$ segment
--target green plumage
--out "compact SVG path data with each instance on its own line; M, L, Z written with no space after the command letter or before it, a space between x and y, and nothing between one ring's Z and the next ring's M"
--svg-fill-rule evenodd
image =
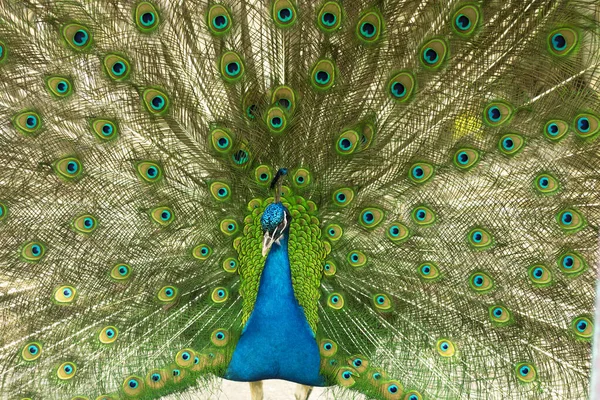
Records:
M0 185L0 393L12 398L87 399L156 398L212 383L211 376L223 376L254 305L263 269L261 215L275 195L269 185L280 167L289 170L279 194L290 213L289 258L294 292L319 346L324 380L377 399L586 399L589 385L595 283L598 261L600 125L600 29L597 4L583 0L483 1L224 1L9 1L0 8Z

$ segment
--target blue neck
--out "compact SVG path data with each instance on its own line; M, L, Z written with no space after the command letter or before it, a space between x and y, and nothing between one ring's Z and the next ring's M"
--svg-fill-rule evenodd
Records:
M292 284L288 250L288 232L286 231L278 244L273 245L267 257L261 277L255 306L235 350L226 375L228 379L243 381L251 381L267 379L283 379L312 386L321 386L325 383L319 374L320 360L318 346L303 311L295 297Z

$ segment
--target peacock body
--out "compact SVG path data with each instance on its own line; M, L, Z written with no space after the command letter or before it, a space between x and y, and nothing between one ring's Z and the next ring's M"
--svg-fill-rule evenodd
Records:
M595 277L597 273L600 176L600 32L598 3L584 0L476 1L395 0L377 1L111 1L5 0L0 6L0 376L2 399L83 399L158 398L174 393L186 399L193 387L211 385L216 377L245 381L279 378L311 386L336 386L377 399L585 399L589 385Z

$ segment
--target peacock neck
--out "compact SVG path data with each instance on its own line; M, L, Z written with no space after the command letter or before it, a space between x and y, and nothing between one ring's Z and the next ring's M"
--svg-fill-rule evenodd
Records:
M288 233L287 230L278 242L273 244L267 257L260 281L257 297L253 311L247 322L233 355L226 376L230 380L251 381L267 379L283 379L313 386L321 386L325 383L319 373L320 365L320 356L314 334L294 294L288 252Z
M294 308L300 308L294 295L288 251L288 230L282 236L278 243L273 244L266 259L264 269L262 273L255 305L254 310L250 318L272 318L282 313L285 309Z

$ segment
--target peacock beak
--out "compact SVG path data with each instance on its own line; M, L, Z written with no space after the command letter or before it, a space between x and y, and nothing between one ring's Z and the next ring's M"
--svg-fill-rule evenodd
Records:
M275 232L271 233L269 231L265 231L263 237L262 252L262 256L265 257L268 253L272 245L275 240L273 236Z
M264 257L266 256L274 243L279 243L279 239L283 236L286 229L288 225L288 215L287 212L282 222L271 232L267 230L263 233L262 256Z

